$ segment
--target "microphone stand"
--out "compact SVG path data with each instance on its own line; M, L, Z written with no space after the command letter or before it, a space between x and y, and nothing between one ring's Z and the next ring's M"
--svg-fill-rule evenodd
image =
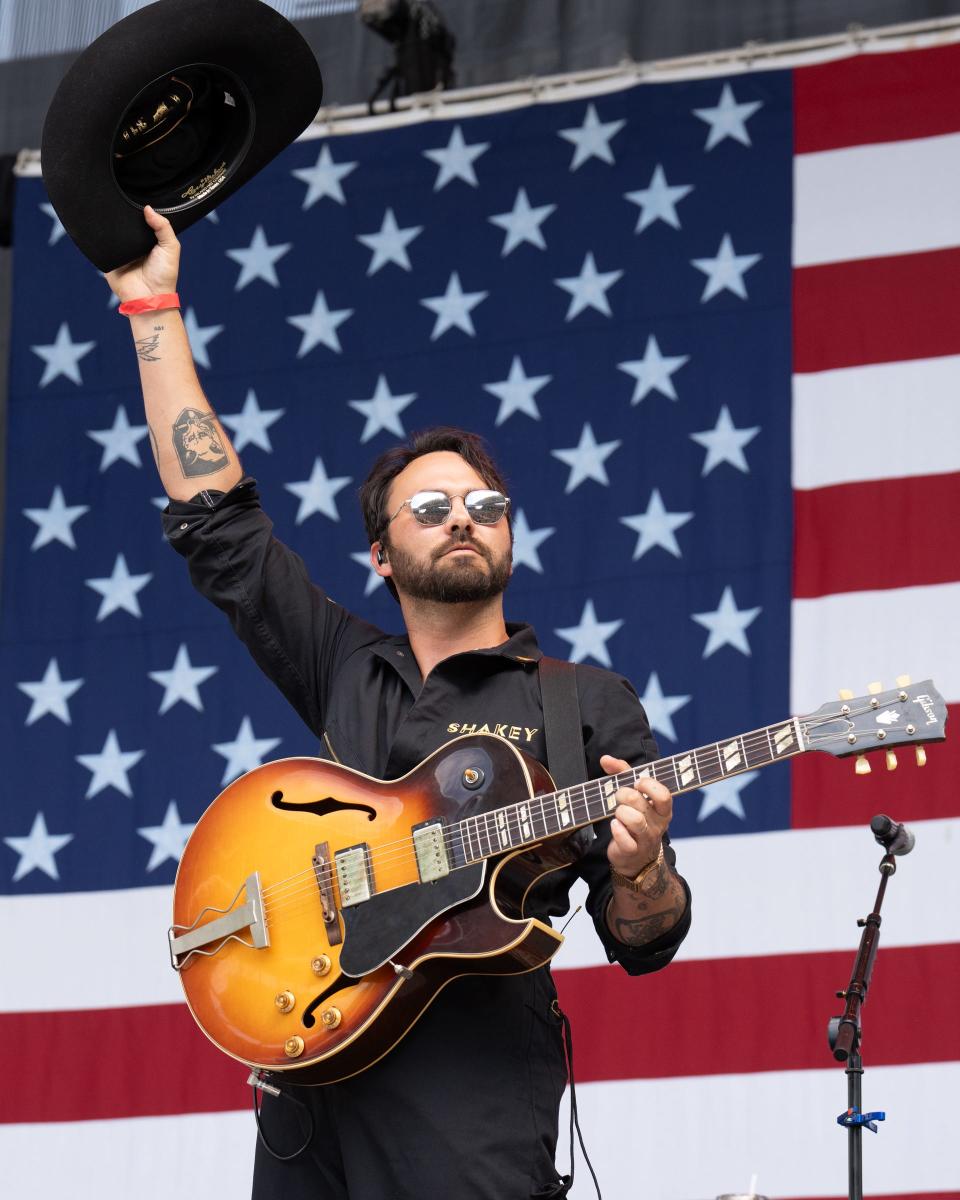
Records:
M875 835L886 851L879 865L881 879L873 909L867 918L859 918L857 923L863 930L850 981L846 989L835 994L846 1002L842 1016L831 1018L828 1027L828 1039L835 1060L846 1063L847 1089L847 1109L836 1120L848 1129L848 1200L863 1200L862 1157L861 1131L864 1125L876 1134L876 1122L885 1120L885 1112L861 1112L863 1066L860 1051L861 1035L861 1008L865 1002L879 943L880 911L889 877L896 872L895 852L905 853L894 845L897 833L902 833L903 827L898 825L885 837ZM870 825L875 830L878 817Z

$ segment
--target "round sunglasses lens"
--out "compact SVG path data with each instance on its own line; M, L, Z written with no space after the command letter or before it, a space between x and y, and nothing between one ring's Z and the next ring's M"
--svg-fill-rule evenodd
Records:
M485 524L494 524L500 520L506 511L507 503L507 498L499 492L491 491L477 491L468 494L465 500L466 507L472 519L478 523Z
M411 511L418 522L428 525L436 525L441 524L445 521L451 510L451 501L445 494L438 492L417 493L411 500L410 505Z

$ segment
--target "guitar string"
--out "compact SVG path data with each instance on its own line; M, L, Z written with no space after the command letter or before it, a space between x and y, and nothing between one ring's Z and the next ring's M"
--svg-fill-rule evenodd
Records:
M793 719L748 734L633 768L616 776L602 777L571 788L528 798L515 804L481 812L444 827L442 838L448 850L473 851L467 840L481 848L481 854L462 864L454 864L452 869L470 865L511 849L563 832L569 827L561 823L559 799L566 794L572 812L571 825L587 824L611 815L605 803L601 814L591 813L591 802L606 800L602 794L603 785L619 778L618 788L628 782L623 776L633 776L633 784L645 777L659 779L672 775L679 781L678 767L689 757L697 769L697 786L706 786L732 773L720 767L722 772L705 784L698 759L705 753L718 762L709 764L712 771L720 764L720 751L740 742L745 761L757 746L769 741L770 732L794 725ZM383 871L416 864L416 853L408 834L395 842L364 848L364 862L368 869L378 868ZM318 870L312 867L264 889L262 897L273 902L282 901L284 891L293 899L292 887L299 891L302 883L309 881L306 891L312 895L317 884L332 884L337 874L332 864ZM556 830L546 829L542 835L524 835L520 809L526 806L539 807L540 813L527 814L526 823L533 829L533 819L538 816L544 823L548 818L550 801L554 805L552 817L559 824ZM503 814L508 841L494 846L499 828L496 817ZM831 723L839 718L826 716L814 721L806 719L811 726ZM475 824L472 833L465 827L469 821L483 821L483 834ZM585 806L584 822L576 812L577 805ZM781 760L764 757L763 765ZM483 852L484 840L491 849ZM794 750L783 755L792 758ZM749 769L749 760L742 769Z
M484 819L484 835L476 827L469 837L482 851L484 840L491 847L490 851L462 864L454 864L453 869L470 865L515 847L515 838L521 845L535 843L538 835L524 836L522 828L524 823L534 827L530 813L524 822L519 810L525 806L539 806L541 822L548 818L547 804L554 804L552 818L558 822L557 830L547 829L541 838L561 833L568 827L560 824L559 798L565 793L572 811L571 824L581 824L576 808L582 804L586 824L611 815L602 786L619 778L618 787L628 782L623 776L633 776L633 784L645 777L660 779L672 775L679 781L678 767L687 758L693 759L699 785L704 778L698 760L704 753L718 761L710 764L712 770L720 765L720 752L737 742L741 743L744 758L748 759L751 751L768 740L768 735L775 728L781 730L793 720L720 743L714 743L691 752L632 768L618 776L608 776L553 793L532 797L508 806L479 813L444 828L443 839L448 850L454 851L456 838L460 839L460 850L466 850L468 832L461 828L467 821ZM273 912L285 898L293 899L300 891L300 884L309 881L304 893L313 896L316 885L333 883L336 873L333 865L318 869L311 868L267 888L262 894L265 901L269 898ZM417 863L410 835L398 841L364 849L364 863L369 868L377 868L382 872ZM496 816L503 813L508 839L507 844L494 845L498 829ZM591 813L591 803L598 800L604 803L603 811L598 814ZM731 773L722 769L717 780ZM780 760L765 757L764 764ZM488 822L494 818L492 833Z

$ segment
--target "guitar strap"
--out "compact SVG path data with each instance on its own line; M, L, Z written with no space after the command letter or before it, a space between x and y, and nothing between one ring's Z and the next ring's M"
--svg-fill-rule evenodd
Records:
M543 655L538 664L542 702L548 768L558 788L562 789L584 782L587 776L575 666L570 662Z
M569 662L544 655L538 662L548 768L558 788L563 789L586 781L587 773L575 665ZM533 1194L537 1198L565 1198L573 1186L575 1170L574 1128L599 1198L600 1189L584 1143L578 1120L573 1062L572 1033L569 1020L554 999L553 1011L562 1024L563 1041L570 1095L570 1174L559 1177L553 1184ZM577 834L587 844L595 835L588 825Z

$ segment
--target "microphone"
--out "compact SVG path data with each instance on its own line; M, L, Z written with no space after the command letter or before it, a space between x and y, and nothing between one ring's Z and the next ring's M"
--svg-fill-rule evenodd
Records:
M870 826L876 841L886 849L887 853L900 856L908 854L915 846L915 835L902 824L896 822L886 814L877 814L871 819Z

